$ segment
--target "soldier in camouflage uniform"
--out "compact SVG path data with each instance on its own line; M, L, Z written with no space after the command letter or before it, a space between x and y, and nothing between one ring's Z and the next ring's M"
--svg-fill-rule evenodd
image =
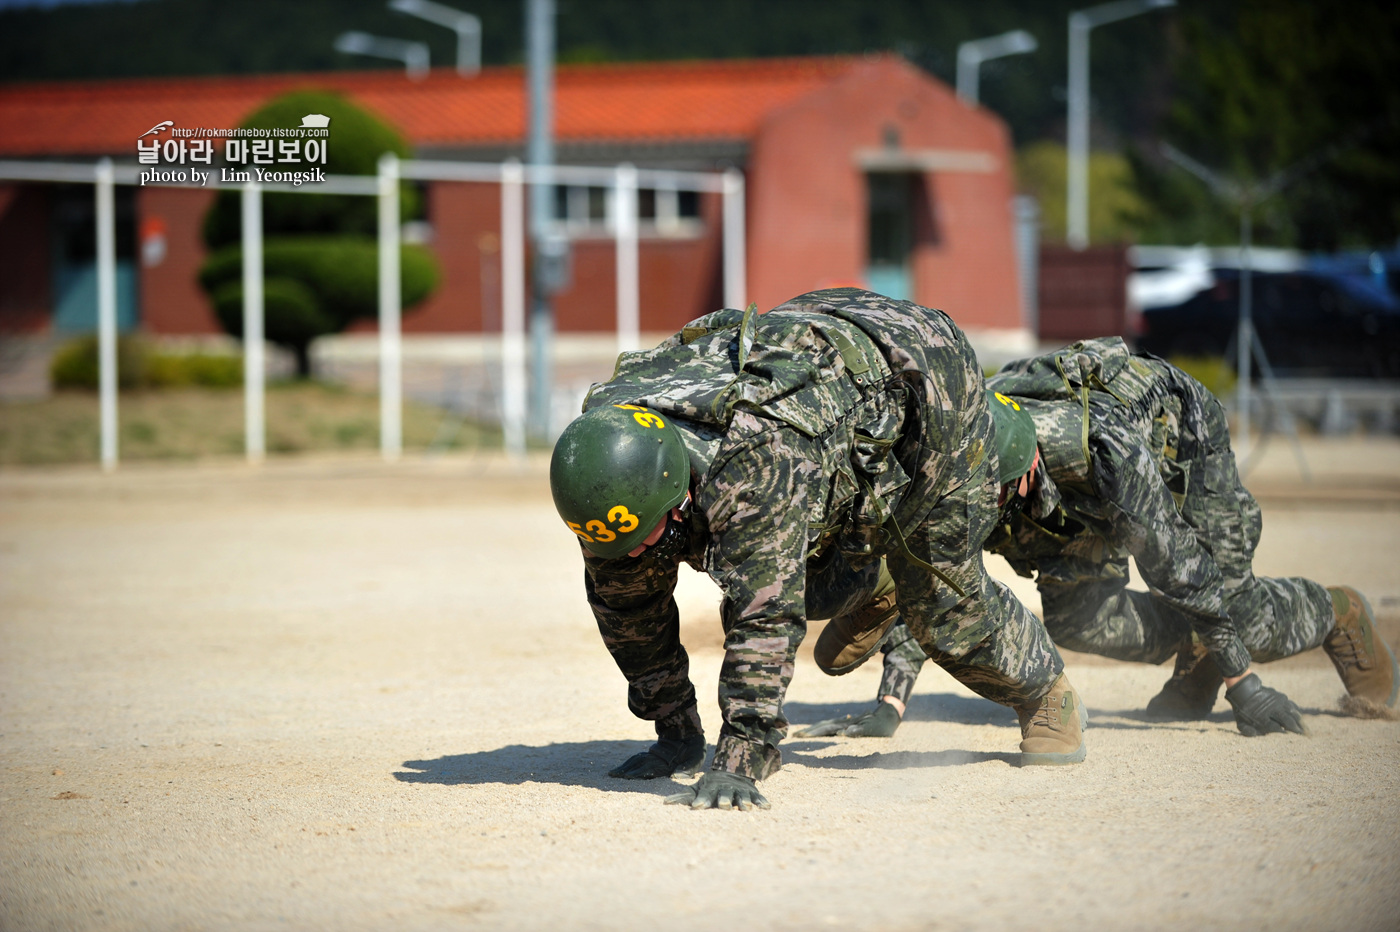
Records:
M1177 654L1174 675L1147 708L1161 717L1195 719L1210 714L1223 681L1241 731L1247 734L1303 729L1295 706L1249 673L1251 661L1268 663L1322 645L1332 659L1349 694L1343 705L1358 714L1387 715L1396 707L1400 676L1394 656L1374 630L1374 617L1363 595L1347 587L1328 588L1306 579L1255 577L1251 562L1262 529L1259 506L1239 482L1222 405L1201 384L1158 358L1131 355L1120 339L1087 340L1053 355L1011 363L988 381L1003 406L999 423L1023 409L1032 420L1038 455L1018 487L1009 487L1001 520L986 544L1023 576L1037 575L1047 628L1058 645L1120 659L1157 664ZM1134 557L1150 592L1127 591L1129 554ZM860 721L814 725L826 733L865 734Z
M977 693L1017 709L1023 723L1022 763L1069 763L1084 759L1079 706L1056 650L1038 619L984 571L980 550L997 517L996 457L981 373L967 340L945 314L851 288L805 294L764 314L726 310L702 317L651 351L622 355L612 380L592 387L580 416L561 436L551 464L551 483L560 515L581 538L587 596L605 643L628 681L628 705L636 716L654 722L659 741L612 772L620 777L649 778L697 768L705 743L672 594L681 560L710 575L721 588L726 652L718 689L723 722L709 772L689 791L672 798L696 807L768 805L753 785L778 769L786 726L782 703L808 619L861 612L879 589L896 590L904 619L925 653ZM660 452L675 429L687 454L682 463L651 467L667 487L652 505L629 505L618 497L633 493L617 473L643 474L633 452L654 437ZM648 507L661 515L655 524L637 517Z

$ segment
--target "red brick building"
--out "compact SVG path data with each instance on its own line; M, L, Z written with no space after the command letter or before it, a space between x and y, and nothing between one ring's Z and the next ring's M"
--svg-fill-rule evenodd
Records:
M947 310L969 331L1016 331L1022 327L1013 239L1011 154L1006 126L988 110L964 106L949 88L895 55L561 67L556 71L556 156L561 163L703 170L737 166L747 177L747 295L763 309L812 288L854 282ZM162 119L183 127L234 127L270 97L291 89L314 88L342 92L401 130L419 158L495 161L522 153L526 122L525 80L521 68L494 68L466 80L443 68L417 83L394 71L0 85L0 159L135 161L137 137ZM91 262L91 188L0 182L0 330L82 329ZM118 243L123 323L159 335L217 333L219 328L194 276L205 254L198 230L213 192L150 186L118 189ZM441 261L445 279L433 297L403 318L407 333L472 333L499 327L499 190L495 185L436 182L425 185L429 243ZM721 304L719 196L641 191L641 322L643 331L665 332ZM572 284L555 299L560 332L604 332L614 328L614 248L603 224L604 190L575 189L559 193L557 215L573 242Z

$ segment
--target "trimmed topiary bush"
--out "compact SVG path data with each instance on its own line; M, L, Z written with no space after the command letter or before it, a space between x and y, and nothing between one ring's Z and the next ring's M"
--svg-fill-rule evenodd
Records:
M268 102L245 119L241 126L271 129L299 126L304 115L318 113L330 117L324 172L328 174L375 175L380 156L389 151L405 159L411 154L407 143L395 129L339 93L307 90L284 94ZM263 196L263 221L266 234L339 233L374 237L377 233L377 198L365 196L265 192ZM223 190L206 216L203 229L205 243L212 249L241 243L241 204L239 191ZM400 214L405 221L421 215L419 192L410 184L403 183L400 189Z
M356 318L376 316L378 308L378 242L354 236L305 236L270 239L264 243L264 305L266 338L295 352L299 374L310 373L309 348L311 341L323 334L341 331ZM210 295L217 315L226 333L242 338L243 323L242 250L238 246L222 249L210 256L200 272L200 283ZM424 300L436 287L440 276L435 258L424 247L409 245L400 249L402 303L406 309Z
M378 309L377 201L375 197L323 195L311 193L265 193L263 199L264 257L264 331L267 339L293 352L299 376L310 376L310 344L319 336L339 332L357 318L374 318ZM330 117L325 170L331 174L375 174L380 156L389 151L406 158L410 151L401 136L388 125L339 94L301 90L272 100L246 119L243 126L264 128L297 127L306 114L319 113ZM222 191L205 218L204 237L212 252L201 269L200 280L226 333L242 338L243 305L240 196L238 191ZM439 272L433 255L421 246L404 246L401 256L403 306L406 310L426 299L439 283ZM407 182L400 187L401 218L408 219L419 214L418 192Z

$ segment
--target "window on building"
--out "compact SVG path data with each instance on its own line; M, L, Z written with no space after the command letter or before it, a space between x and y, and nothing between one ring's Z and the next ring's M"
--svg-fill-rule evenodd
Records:
M696 235L700 228L698 192L663 188L639 188L637 194L639 231L642 236L669 237ZM614 193L612 188L599 186L560 186L555 188L554 205L554 219L570 237L612 236L611 218L614 210Z

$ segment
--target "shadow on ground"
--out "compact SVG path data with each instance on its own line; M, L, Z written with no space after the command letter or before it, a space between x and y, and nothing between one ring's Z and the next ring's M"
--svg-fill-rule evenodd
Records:
M903 720L907 723L921 722L958 724L975 726L994 725L1015 728L1019 725L1014 711L985 699L950 694L937 693L912 696ZM1227 705L1220 703L1206 719L1174 721L1154 717L1141 708L1111 709L1089 706L1090 729L1198 731L1208 725L1234 725L1234 715ZM873 706L873 699L868 702L840 703L787 703L784 708L794 733L802 728L819 722L863 714ZM1303 714L1336 717L1349 717L1337 708L1303 707ZM783 744L784 751L797 746L791 740ZM854 739L862 741L876 741L880 739Z
M912 695L904 717L905 722L930 721L972 725L1017 725L1015 711L984 699L945 693ZM873 695L870 701L849 703L814 703L786 702L783 709L794 730L817 722L862 714L870 710L874 704Z
M1013 766L1019 766L1020 751L993 752L950 749L939 751L906 751L884 752L878 750L882 739L823 738L819 739L800 739L782 744L784 765L795 764L816 769L843 771L868 770L891 770L957 766L989 762L1001 762ZM825 754L818 756L801 752L823 750L839 743L846 743L845 747L869 752L864 754Z
M586 741L555 743L542 746L510 745L492 750L445 756L430 760L410 760L403 763L405 770L392 774L399 782L449 785L550 783L559 785L587 787L601 790L634 792L643 786L681 788L672 780L634 781L608 777L608 771L633 755L646 750L650 742L626 741Z
M431 760L404 761L404 770L392 774L399 782L447 785L461 785L546 783L590 788L608 792L653 792L663 795L681 790L687 785L672 779L633 781L607 777L607 770L648 746L642 742L599 742L569 742L538 746L511 745L494 750L445 756ZM1015 766L1020 754L957 750L881 753L879 740L835 739L789 740L782 745L784 762L816 769L843 771L879 769L884 770L964 765L998 760ZM841 742L850 742L848 748L866 752L817 755L805 752L821 751Z
M674 780L632 781L608 777L607 771L650 746L648 741L585 741L556 743L541 746L509 745L498 749L403 762L404 770L392 774L399 782L450 785L547 783L616 792L675 792L685 785ZM812 768L842 771L954 766L999 761L1015 766L1019 762L1017 721L1014 712L987 700L950 694L926 694L913 697L904 721L1003 726L1007 728L1007 752L959 750L886 752L884 738L789 738L781 745L785 762ZM1141 710L1097 710L1090 708L1090 733L1097 729L1198 731L1207 726L1230 725L1234 720L1228 709L1216 710L1204 721L1175 722L1154 720ZM867 703L788 703L785 709L795 731L815 722L864 713L871 705ZM1308 708L1304 714L1341 716L1340 711ZM829 753L833 747L843 747L843 753Z

